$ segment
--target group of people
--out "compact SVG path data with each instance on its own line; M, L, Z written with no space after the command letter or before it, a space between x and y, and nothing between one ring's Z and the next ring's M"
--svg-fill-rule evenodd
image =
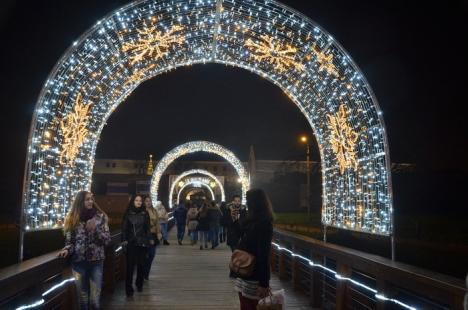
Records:
M239 248L255 256L255 265L253 274L247 278L231 272L230 277L235 279L235 288L239 295L241 309L255 309L258 299L267 296L270 276L269 257L273 228L272 224L273 218L271 204L262 189L247 191L247 208L241 204L241 196L235 195L231 203L218 205L212 201L197 203L188 202L179 204L173 214L176 224L178 242L181 246L187 227L192 246L200 242L200 250L207 249L210 242L212 250L225 241L232 251ZM59 253L59 257L71 257L72 268L79 294L80 309L99 309L102 283L104 255L105 246L110 242L110 236L107 216L95 202L91 192L82 191L77 194L64 222L65 246ZM143 289L143 282L148 279L158 244L169 245L167 238L168 212L159 200L154 208L150 196L134 195L130 200L122 221L122 246L126 252L127 268L125 286L127 296L134 296L133 277L136 268L135 287L140 293Z

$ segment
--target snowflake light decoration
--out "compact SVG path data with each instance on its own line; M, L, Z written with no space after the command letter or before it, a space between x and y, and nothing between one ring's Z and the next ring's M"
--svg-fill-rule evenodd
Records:
M245 46L251 53L252 58L259 62L265 61L269 63L277 70L282 73L291 68L293 68L299 71L304 70L304 65L296 60L297 48L287 44L282 43L274 38L266 35L262 35L260 40L253 40L250 38L245 42Z
M316 44L314 44L312 48L315 55L319 64L319 72L324 70L328 72L327 73L336 77L339 77L339 73L334 64L333 65L333 60L334 58L332 54L328 54L328 55L321 51L317 48Z
M62 144L62 150L60 153L60 163L64 165L68 164L73 167L75 159L79 152L79 149L84 142L88 134L87 123L89 117L89 113L91 105L82 103L80 94L78 94L73 109L73 111L63 118L60 122L61 135L63 139Z
M330 143L339 163L341 175L343 174L347 168L357 169L358 162L357 161L357 153L355 149L359 135L353 130L348 121L349 112L345 106L341 105L335 117L331 114L327 115L329 127L332 133L330 139Z
M149 26L145 25L142 29L137 30L139 34L137 42L123 42L122 51L131 53L130 60L130 64L132 65L141 61L147 58L152 58L153 61L162 58L168 54L170 46L185 43L185 37L179 33L185 28L178 25L172 26L170 30L166 32L156 30L156 25Z

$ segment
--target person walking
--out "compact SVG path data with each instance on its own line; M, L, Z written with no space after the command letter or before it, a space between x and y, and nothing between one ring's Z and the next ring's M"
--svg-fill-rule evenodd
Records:
M139 293L143 288L143 282L145 274L145 264L147 260L148 250L148 246L155 244L151 232L150 218L148 213L143 206L143 197L140 195L136 195L131 198L126 212L124 215L122 223L122 237L123 245L126 249L127 270L126 271L126 282L125 286L127 296L130 297L134 295L133 282L133 276L135 267L136 265L137 273L135 284Z
M66 217L64 222L65 246L58 254L59 257L71 257L72 272L76 280L76 286L78 293L80 309L100 309L100 299L102 286L103 270L103 266L105 255L105 247L110 241L110 234L108 224L108 217L99 207L95 202L92 193L87 191L78 192Z
M165 207L162 203L161 201L157 201L156 204L156 209L158 213L159 220L161 233L162 235L162 241L164 245L169 245L171 244L167 241L168 237L168 214Z
M204 249L203 248L203 244L205 249L208 248L208 244L209 224L208 211L208 207L206 203L205 202L199 210L198 215L197 221L198 219L198 224L197 228L199 235L200 246L200 250Z
M219 208L214 201L210 201L209 203L208 201L208 211L209 233L209 237L211 244L211 249L215 249L219 244L219 230L220 220L222 216L222 213Z
M238 248L251 254L255 257L255 261L252 275L245 277L236 276L235 289L238 293L239 297L241 310L255 310L258 302L262 298L268 295L270 275L270 259L271 243L273 236L273 213L271 204L269 199L263 190L259 189L252 189L247 192L247 197L248 215L241 227L241 237Z
M198 240L198 233L197 229L198 225L198 212L197 207L195 204L191 203L190 202L189 207L187 214L186 220L188 232L190 236L191 244L192 245L196 244Z
M226 242L227 234L227 216L229 216L226 202L222 201L220 206L220 210L222 214L221 219L220 217L219 235L219 239L220 243L222 243Z
M156 210L152 204L152 200L150 196L144 196L144 206L149 215L150 221L150 227L152 238L155 242L148 247L148 253L145 265L145 270L144 279L149 281L149 276L152 264L156 254L157 247L159 244L159 240L161 239L160 226L158 214Z
M177 229L177 234L178 244L181 245L185 234L186 223L187 217L187 210L184 203L179 203L175 210L174 211L174 218L176 223Z
M228 216L226 217L227 227L227 243L230 247L232 252L236 249L240 238L241 232L241 224L247 216L247 211L245 206L241 205L241 197L238 195L234 195L232 203L228 207Z

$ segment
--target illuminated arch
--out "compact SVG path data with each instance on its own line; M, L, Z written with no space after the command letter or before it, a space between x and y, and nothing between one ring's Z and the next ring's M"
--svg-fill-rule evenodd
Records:
M243 68L257 74L278 86L287 94L305 116L313 129L320 151L323 180L322 222L327 225L360 231L387 235L392 231L392 197L389 153L384 123L377 100L362 73L345 50L322 28L304 15L274 0L206 0L202 1L138 0L113 12L100 20L71 46L57 63L45 82L37 101L30 132L23 190L23 227L30 229L45 229L60 226L75 193L82 189L90 189L96 147L104 125L113 111L143 81L182 66L212 62Z
M190 186L198 186L207 188L210 193L211 196L213 201L215 200L215 196L214 192L210 186L209 184L195 180L190 180L180 188L177 194L177 204L179 204L180 200L180 196L184 189Z
M158 193L159 183L164 172L169 166L173 162L178 158L185 155L199 152L203 152L215 154L227 160L235 169L238 175L242 190L242 199L245 204L245 196L250 184L250 180L249 175L243 164L231 151L220 145L212 142L204 141L193 141L182 144L176 147L164 155L164 156L158 163L155 168L151 182L151 194L154 201L158 201Z
M217 177L213 174L206 170L202 169L193 169L184 172L177 177L173 182L169 191L169 208L172 208L172 196L174 192L174 190L179 181L181 181L183 178L193 174L198 174L205 175L209 177L214 180L219 188L220 188L221 194L221 201L225 201L225 194L224 187Z

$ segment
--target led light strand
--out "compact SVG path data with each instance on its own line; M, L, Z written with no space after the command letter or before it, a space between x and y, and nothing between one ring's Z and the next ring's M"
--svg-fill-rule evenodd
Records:
M413 310L417 310L417 308L413 307L398 300L390 298L384 297L386 296L378 292L378 291L362 283L351 278L340 275L339 273L319 263L317 263L308 258L294 252L286 248L279 245L278 243L272 242L272 244L279 250L287 252L293 257L297 257L303 260L313 267L317 267L332 274L337 280L347 281L355 285L365 289L373 293L376 298L386 301L390 301L408 309Z
M332 36L307 17L276 1L218 0L191 1L167 0L138 0L113 12L100 20L71 46L58 62L46 80L36 104L29 140L23 194L23 226L27 231L60 227L76 192L90 189L96 147L105 124L114 110L144 81L183 66L210 63L215 63L242 68L268 80L280 88L294 102L310 123L317 140L321 159L323 177L322 190L322 222L328 226L389 236L393 228L391 176L387 136L378 102L364 76L348 54ZM338 115L341 106L347 107L346 123L353 134L348 141L355 141L352 150L337 156L334 134L327 121L327 115ZM63 121L70 119L76 109L86 107L86 113L77 114L74 123L80 131L76 138ZM249 175L241 176L243 194L249 187Z
M215 200L215 195L208 182L208 184L201 182L198 180L190 179L190 177L187 181L187 183L182 186L181 189L179 189L177 196L177 204L179 203L181 194L184 189L190 186L198 186L207 188L210 193L212 200Z
M221 193L221 201L225 201L225 192L224 187L217 177L213 174L206 170L202 169L193 169L185 171L181 174L172 182L171 187L169 191L169 208L172 209L172 196L174 192L174 190L178 183L180 181L185 177L194 174L199 174L206 175L212 178L216 183L220 189Z
M63 286L67 283L76 281L75 277L71 277L71 278L66 279L59 283L55 285L43 293L42 292L42 297L44 297L46 296L57 289ZM16 310L20 310L34 308L44 304L45 300L43 299L41 299L29 305L24 305L17 308L16 309Z

